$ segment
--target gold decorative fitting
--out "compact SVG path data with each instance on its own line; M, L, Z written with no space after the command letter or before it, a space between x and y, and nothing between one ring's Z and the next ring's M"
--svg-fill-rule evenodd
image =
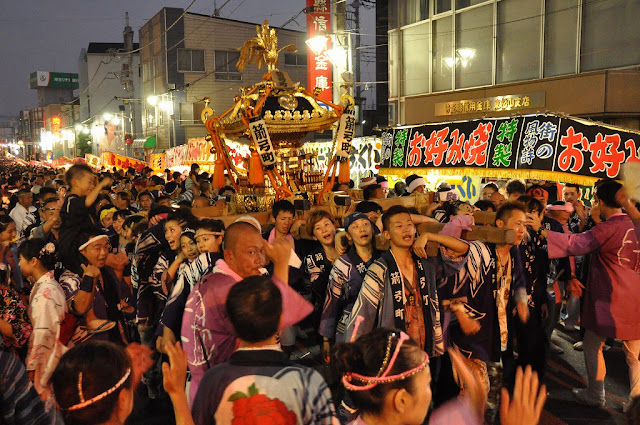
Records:
M278 50L278 41L275 30L269 27L269 23L266 19L261 26L256 26L257 36L245 42L240 50L240 57L236 65L239 72L243 72L246 65L250 63L255 63L260 70L264 64L269 71L277 69L278 61L278 56L281 51L296 52L297 48L294 45L290 44Z

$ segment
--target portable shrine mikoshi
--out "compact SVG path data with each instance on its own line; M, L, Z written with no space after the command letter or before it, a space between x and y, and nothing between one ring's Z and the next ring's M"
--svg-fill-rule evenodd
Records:
M242 88L240 95L236 96L232 107L217 116L207 104L202 113L202 119L207 129L213 145L212 152L216 155L213 179L213 186L218 189L225 185L225 171L237 191L237 212L268 211L275 200L294 197L296 193L306 193L314 205L327 200L322 196L330 189L338 173L341 181L349 181L349 169L348 156L355 127L354 100L347 92L342 96L338 105L318 99L320 89L310 91L299 83L293 83L287 73L278 69L278 53L284 50L296 51L292 44L279 49L275 30L265 21L263 25L257 26L257 35L242 46L237 68L241 72L247 64L254 63L260 68L266 64L267 71L262 80L250 86ZM322 132L333 128L337 122L339 126L334 138L335 154L325 175L321 173L313 155L302 150L304 136L313 132ZM224 138L233 139L245 138L249 140L251 153L247 173L233 166Z

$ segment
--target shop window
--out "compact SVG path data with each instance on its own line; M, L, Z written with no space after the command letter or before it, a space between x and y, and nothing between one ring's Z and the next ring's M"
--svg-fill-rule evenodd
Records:
M634 0L583 0L582 46L580 59L581 65L581 71L587 71L640 64L640 26L637 19L640 15L640 1Z
M498 23L497 30L496 83L504 83L538 78L540 65L541 4L539 0L508 0L498 2Z
M430 25L428 22L420 25L413 26L404 30L402 36L403 40L402 69L402 95L410 95L428 93L429 89L430 70L429 69L429 43L430 39L429 30Z
M402 9L402 25L408 25L424 20L428 19L429 15L428 6L428 0L403 0L399 3Z
M576 69L577 47L577 30L579 11L579 4L578 0L545 0L545 23L544 76L549 77L560 75L575 73Z
M452 89L452 73L458 59L453 54L452 17L448 17L437 20L433 22L433 91L443 91Z
M493 33L493 5L486 6L472 9L456 15L456 88L467 88L488 85L492 83L493 45L492 41Z

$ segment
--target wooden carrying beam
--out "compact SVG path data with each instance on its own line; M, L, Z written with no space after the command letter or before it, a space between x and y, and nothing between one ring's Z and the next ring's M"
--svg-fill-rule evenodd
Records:
M480 241L499 244L507 244L515 242L515 232L510 229L502 229L495 227L483 226L473 225L471 231L462 230L461 238L468 241ZM443 223L423 223L418 226L418 232L421 234L425 232L432 233L438 233L443 229L444 225Z

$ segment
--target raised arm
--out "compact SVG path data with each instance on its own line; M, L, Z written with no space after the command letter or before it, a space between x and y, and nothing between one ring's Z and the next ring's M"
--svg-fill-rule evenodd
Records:
M88 209L96 200L100 192L103 188L111 186L112 182L112 178L106 177L98 183L85 199L85 205Z

